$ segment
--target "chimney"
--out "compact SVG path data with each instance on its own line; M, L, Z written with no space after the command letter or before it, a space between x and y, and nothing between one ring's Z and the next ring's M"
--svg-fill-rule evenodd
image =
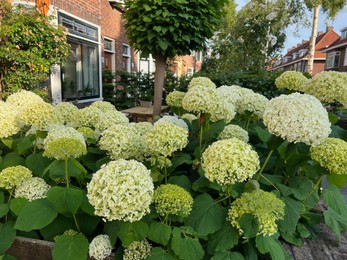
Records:
M334 30L334 27L332 26L327 26L326 28L326 32L328 32Z
M319 36L323 34L324 32L323 31L319 31L317 34L317 36Z

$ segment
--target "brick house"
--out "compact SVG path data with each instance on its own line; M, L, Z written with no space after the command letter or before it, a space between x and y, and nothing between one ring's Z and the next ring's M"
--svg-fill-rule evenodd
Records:
M307 70L307 65L309 50L309 40L303 40L302 42L291 48L287 52L283 57L283 58L275 62L271 70L295 71L306 72ZM324 50L329 46L339 39L339 35L334 31L332 27L328 27L326 32L318 32L316 40L312 76L320 72L324 71L326 58L326 53L322 51Z
M191 76L196 72L200 71L202 68L203 54L200 50L200 52L192 51L190 55L183 55L175 57L172 61L172 67L171 71L178 77L185 76Z
M327 55L325 66L325 70L330 71L334 71L347 72L347 27L345 27L340 30L341 32L341 36L333 43L327 48L322 51L322 52L326 53L326 57Z
M65 100L69 101L76 100L80 103L93 101L102 99L102 69L108 69L112 71L121 70L132 72L138 71L138 55L130 48L129 43L125 35L124 23L121 18L122 10L119 6L120 1L96 0L76 0L72 1L68 0L44 0L49 3L48 15L55 17L55 23L62 25L68 29L67 39L71 46L71 56L64 66L54 68L48 84L51 90L53 102L57 103ZM35 7L35 0L20 1L18 0L12 0L13 4L22 4L30 8Z

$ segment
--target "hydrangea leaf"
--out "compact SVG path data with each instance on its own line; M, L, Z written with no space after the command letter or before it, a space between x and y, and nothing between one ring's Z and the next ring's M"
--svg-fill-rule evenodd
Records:
M76 213L80 206L82 202L83 198L83 194L82 190L76 188L72 188L62 187L55 186L50 189L47 194L47 198L56 208L59 213L65 213L70 212L68 213L76 214Z
M11 200L10 204L10 208L13 213L18 216L19 213L22 209L28 202L28 200L24 198L15 198Z
M176 260L176 258L175 257L171 255L162 248L158 247L154 247L151 252L151 255L147 258L145 259L150 260Z
M162 245L165 246L167 245L170 239L171 235L171 228L167 224L159 222L153 222L150 226L148 233L148 238L153 241Z
M301 216L302 204L298 201L289 197L281 197L282 200L285 204L285 212L284 219L279 221L278 224L279 229L282 235L283 231L285 233L291 234L295 232L297 224Z
M89 244L87 238L82 234L80 233L74 236L68 235L64 235L58 236L55 240L55 246L52 252L53 259L87 259L88 253L88 248Z
M187 233L185 229L181 227L182 228L174 228L173 232L173 236L171 241L171 245L172 249L174 252L180 259L185 260L189 260L193 259L197 260L202 259L204 255L204 251L197 237L193 237L187 229L188 233Z
M258 126L257 125L254 129L256 132L260 140L265 143L269 142L270 139L272 135L266 130Z
M257 235L259 228L259 223L255 216L251 215L253 214L245 213L240 217L239 221L238 221L241 227L244 232L243 236L248 239L251 238L255 237Z
M223 208L218 204L214 202L211 196L206 193L197 197L194 201L193 207L187 222L195 230L196 230L199 236L205 236L213 233L220 229L225 221L227 212L226 208Z
M0 206L0 218L1 218L6 215L9 211L9 205L6 203L1 203Z
M38 199L26 204L23 208L19 213L18 217L15 224L15 228L22 231L29 231L37 229L41 229L49 224L57 217L58 213L53 205L46 199Z
M209 253L213 254L215 252L222 252L230 249L237 245L239 238L239 233L237 229L232 226L229 222L225 222L222 228L210 236L209 240L208 241L208 249ZM227 259L229 258L224 258Z
M210 259L213 260L244 260L244 258L241 253L237 252L218 252Z
M35 141L36 137L35 135L28 135L21 139L21 141L17 144L18 154L22 155L21 154L25 153L24 152L32 147L33 147L33 142Z
M280 260L284 260L288 259L288 257L286 253L279 243L279 241L272 237L268 236L257 236L256 239L256 246L261 253L263 254L270 253L272 259Z
M140 221L139 221L131 223L132 222L119 222L118 225L118 236L120 239L122 243L123 247L127 248L133 241L140 241L146 238L149 228L147 223Z
M52 160L42 156L42 152L40 153L34 153L29 155L26 159L26 165L32 172L34 176L43 177L45 169L52 163Z
M64 231L71 229L76 229L73 218L69 218L65 217L62 215L57 215L59 216L55 219L48 225L40 230L40 234L44 237L45 240L50 241L56 236L64 233Z
M191 188L191 183L188 177L184 175L180 175L182 176L173 176L168 179L168 183L175 184L187 190L188 192Z
M11 153L7 153L3 158L2 163L2 168L4 169L12 166L25 165L25 159L19 155L15 152L9 152Z
M13 228L14 222L10 221L5 223L0 223L0 255L5 253L11 246L16 236L16 230Z
M345 174L329 174L328 176L327 174L327 179L331 185L332 184L333 184L340 188L344 187L346 184L347 179L347 175Z
M78 215L79 225L81 232L87 236L89 236L93 235L96 228L101 221L100 217L88 215L89 214L80 214Z

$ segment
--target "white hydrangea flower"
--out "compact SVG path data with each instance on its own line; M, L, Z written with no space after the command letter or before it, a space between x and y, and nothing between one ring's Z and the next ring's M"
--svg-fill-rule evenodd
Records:
M8 103L1 101L0 102L0 126L1 124L0 131L0 139L5 137L5 138L13 135L19 132L20 130L20 125L17 118L18 114L17 109L13 106Z
M280 89L287 89L296 91L305 92L305 89L308 83L309 83L309 79L304 76L301 72L293 71L285 71L287 72L283 72L280 76L276 78L275 83L276 87Z
M197 86L202 87L200 86L213 89L216 89L216 85L207 77L195 77L194 79L193 77L188 85L188 91L192 89Z
M146 258L150 255L152 247L146 239L145 240L139 241L135 241L130 244L129 247L124 250L123 260L141 260L148 259Z
M205 177L212 182L216 182L222 186L244 181L253 176L259 170L259 158L257 153L252 149L250 145L236 138L220 140L211 144L202 154L202 167L205 172Z
M94 106L89 106L78 110L72 115L71 120L69 124L73 127L93 127L97 124L101 117L103 112L98 108Z
M269 132L286 140L293 143L302 142L308 145L317 145L329 136L331 129L327 111L322 105L319 100L312 96L307 94L294 93L289 95L284 95L271 99L267 105L263 117L263 121Z
M97 260L102 260L104 259L111 254L112 250L112 247L109 236L105 234L102 234L95 237L94 238L89 245L89 256L94 258Z
M6 103L10 104L16 107L17 110L19 111L33 104L41 103L45 103L43 99L41 97L34 93L29 91L23 90L19 90L21 91L12 94L6 99Z
M95 125L93 126L101 132L105 130L114 125L118 124L122 124L126 125L129 124L129 120L125 115L125 114L119 111L113 110L108 110L108 111L100 113L99 115L99 119L95 122Z
M154 123L154 125L155 125L162 122L170 122L187 130L188 132L188 126L185 121L174 116L166 115L164 116Z
M236 113L234 105L221 97L220 100L221 101L217 103L215 109L210 112L211 116L210 120L212 121L210 122L215 122L220 120L224 120L226 124L227 123L228 123L235 117Z
M171 107L182 107L182 101L186 93L180 91L174 90L174 91L169 93L166 97L166 103Z
M144 121L146 122L133 122L129 123L129 126L134 128L136 131L140 136L144 136L146 134L152 129L153 125L152 123L148 122Z
M231 103L236 107L239 101L240 101L243 94L242 90L243 88L239 86L235 85L227 86L228 85L224 85L216 89L217 93L221 96L229 103Z
M100 101L95 101L89 106L94 107L95 107L99 109L103 112L110 111L117 111L116 107L112 104L110 102L104 101L98 100Z
M120 220L132 222L139 220L150 211L149 207L152 201L154 187L150 172L143 164L134 160L125 160L121 159L116 161L112 161L107 164L102 166L100 170L93 174L92 180L87 185L87 196L90 203L95 209L95 215L100 216L109 221L116 220Z
M126 125L122 125L118 124L110 127L102 133L99 142L99 147L103 150L107 151L112 160L123 159L133 159L142 160L144 156L145 146L143 138L137 133L136 129L130 126Z
M145 140L145 144L150 155L157 156L162 156L166 157L171 156L174 152L178 150L182 150L188 143L188 132L187 130L172 123L168 122L162 122L157 124L144 136Z
M192 121L197 119L197 116L193 114L187 113L183 114L181 117L181 119L185 119L189 121L191 123Z
M260 94L252 92L246 92L245 91L241 98L237 108L237 112L240 114L244 114L247 111L251 112L257 116L258 118L262 118L266 105L269 100L264 96Z
M47 194L47 193L51 187L46 183L44 179L38 177L34 177L29 179L24 180L21 184L16 187L14 195L15 198L24 198L28 200L29 201L37 200L38 199L45 198Z
M54 106L54 110L58 118L58 121L63 124L67 124L72 121L72 119L74 115L78 110L78 109L75 105L70 102L61 102Z
M228 125L226 126L225 126L222 132L218 135L218 139L221 140L235 138L237 138L245 142L246 144L249 140L249 136L248 132L241 127L237 125Z

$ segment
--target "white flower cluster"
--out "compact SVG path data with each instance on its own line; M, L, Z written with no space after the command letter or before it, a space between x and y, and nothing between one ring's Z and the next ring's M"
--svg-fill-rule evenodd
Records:
M152 129L153 125L152 123L148 122L136 122L138 123L133 122L128 124L130 125L129 126L133 127L140 136L143 136Z
M189 121L191 124L192 122L192 121L197 119L197 116L193 114L187 113L183 114L181 117L181 119L185 119Z
M214 110L210 111L211 119L210 117L211 122L215 122L220 120L224 120L225 123L228 123L235 117L236 113L235 108L233 104L228 102L226 99L220 98L220 102L217 103Z
M124 250L123 259L124 260L142 260L147 259L151 252L152 247L146 239L145 240L139 241L135 241L130 244L129 247Z
M87 196L90 203L95 208L95 215L100 216L109 221L116 220L120 220L132 222L139 220L150 211L149 207L152 201L154 187L150 172L143 164L134 160L125 160L121 159L116 161L112 161L105 165L93 175L92 179L88 185L87 183Z
M205 177L212 182L216 182L221 185L230 185L235 183L244 181L253 176L259 168L259 158L257 153L252 149L250 145L236 138L220 140L211 144L202 154L202 167L205 172Z
M241 127L237 125L228 125L226 126L225 126L222 132L218 135L218 139L221 140L235 138L237 138L245 142L246 144L249 140L249 137L248 132Z
M17 118L18 113L14 106L13 106L8 103L1 101L0 102L0 126L1 124L0 131L0 139L5 137L5 138L15 134L20 131L20 126L18 121Z
M304 76L301 72L293 71L285 71L287 72L283 72L280 76L276 78L275 83L276 87L280 89L287 89L301 92L305 92L306 85L309 83L309 79Z
M31 105L39 103L44 103L44 100L39 96L32 92L24 90L19 90L21 91L12 94L6 99L6 103L10 104L16 107L17 110L19 111L28 107Z
M32 177L32 178L24 180L21 184L16 187L14 195L15 198L24 198L28 200L29 201L37 200L38 199L45 198L47 194L47 193L51 187L46 183L44 179L37 177Z
M269 100L264 96L260 94L256 93L251 90L247 91L243 91L243 95L242 95L238 105L237 107L237 111L239 114L243 114L247 111L251 112L261 119L263 115L266 105L267 104Z
M164 116L154 123L154 125L158 124L159 123L165 122L169 122L174 124L187 130L188 132L188 126L185 121L174 116L166 115Z
M83 135L73 128L66 126L57 126L49 130L47 137L44 140L44 151L43 155L50 158L54 158L58 160L63 160L71 158L77 158L87 153L86 144Z
M226 100L226 102L233 104L236 108L237 106L237 105L241 99L243 94L242 87L236 85L228 86L224 85L216 89L217 93L221 96Z
M305 92L314 96L320 100L328 102L339 101L342 103L346 103L347 99L347 72L325 71L315 75L315 76L306 87Z
M171 107L182 107L182 103L184 96L187 93L175 90L174 91L169 93L166 97L166 103Z
M94 238L89 245L89 256L92 257L97 260L102 260L104 259L111 254L112 250L112 247L109 236L104 234L100 235L99 235Z
M200 86L205 87L215 89L216 87L215 83L214 83L207 77L196 77L192 79L188 85L188 91L197 86L202 87Z
M99 121L102 114L102 111L98 108L94 106L90 106L83 108L76 111L73 116L71 122L71 126L76 127L83 127L81 126L90 127L94 127Z
M110 111L115 111L117 110L115 106L109 102L105 101L99 101L101 100L93 102L90 106L93 107L95 107L99 109L103 112Z
M187 130L172 123L168 122L162 122L157 124L144 136L145 140L145 144L148 152L153 156L162 156L166 157L171 156L174 152L178 150L182 150L188 143L188 132Z
M55 114L57 115L58 119L58 121L62 124L70 124L70 123L73 119L74 114L78 111L78 108L76 106L69 102L60 102L62 103L58 103L54 108Z
M0 172L0 188L7 190L10 190L14 188L19 185L26 180L32 178L32 171L27 168L23 166L19 165L18 166L14 166L8 167L4 169Z
M129 120L125 115L124 113L114 110L107 110L109 111L101 112L99 115L99 117L97 121L95 122L94 127L100 131L101 132L105 130L114 125L120 124L124 124L125 125L129 124Z
M136 131L136 129L128 125L124 125L118 124L110 127L102 133L99 142L99 147L103 150L107 151L112 160L123 159L133 159L142 160L145 148L143 139Z
M269 132L286 140L289 142L302 142L308 145L317 145L329 136L331 131L330 124L327 112L318 99L312 96L307 94L294 93L289 95L284 95L271 99L268 103L264 113L263 121Z

